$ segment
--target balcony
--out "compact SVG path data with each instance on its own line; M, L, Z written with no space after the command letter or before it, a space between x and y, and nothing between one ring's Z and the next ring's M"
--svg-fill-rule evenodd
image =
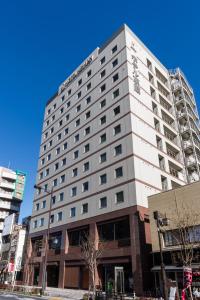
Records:
M8 192L4 190L0 190L0 198L8 199L12 199L12 195L13 193L12 192Z
M17 177L15 173L12 173L4 171L2 173L2 177L5 178L11 179L12 180L16 180Z
M183 180L184 182L184 177L182 172L182 168L181 168L177 165L170 161L169 162L169 170L170 174L180 180Z
M183 141L183 149L184 149L187 154L188 152L188 154L193 152L193 144L191 140L186 140L188 141Z
M190 156L186 158L186 166L191 169L195 169L194 168L196 164L196 160L194 156L195 155L190 155Z
M15 188L15 184L11 182L5 181L7 180L2 180L0 183L0 187L12 190L16 189Z

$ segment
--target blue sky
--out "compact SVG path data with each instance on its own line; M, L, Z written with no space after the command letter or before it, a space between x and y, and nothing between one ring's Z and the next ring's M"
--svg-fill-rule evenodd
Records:
M124 23L130 27L161 61L165 65L170 69L180 65L194 89L197 100L200 104L200 20L199 15L200 5L198 1L175 0L171 1L152 0L140 1L131 0L127 1L107 0L96 1L38 0L14 0L10 1L1 1L0 6L0 118L1 125L0 134L0 165L7 167L10 162L11 169L19 169L27 172L27 181L24 200L21 212L21 217L31 213L31 209L33 197L33 187L35 179L39 151L40 137L44 109L46 101L54 94L60 84L93 49L102 44L108 38Z

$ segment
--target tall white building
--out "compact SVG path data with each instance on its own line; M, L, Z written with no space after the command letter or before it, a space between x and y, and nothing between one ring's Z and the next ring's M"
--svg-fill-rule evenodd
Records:
M129 278L133 277L134 287L139 294L147 285L145 263L145 258L150 242L147 206L147 196L183 185L191 178L191 172L199 177L198 153L195 142L199 141L199 129L197 123L198 114L191 109L192 115L195 119L194 129L187 118L192 138L196 166L193 171L188 165L188 157L182 132L182 126L187 126L179 119L179 108L176 96L175 81L182 81L183 91L191 89L179 70L175 73L169 72L162 64L125 24L102 47L96 48L76 70L61 84L56 93L46 104L38 167L37 184L45 189L36 193L33 204L31 234L30 267L34 268L32 283L41 285L43 262L42 249L50 217L50 240L58 239L57 248L50 245L47 272L55 274L55 278L48 276L47 284L51 286L85 288L88 284L88 274L77 253L81 238L82 231L94 232L97 239L109 240L109 248L102 258L98 269L97 284L107 289L110 276L113 280L115 290L123 284L116 283L118 272L122 272L126 282L130 282ZM50 211L50 192L53 187L52 208ZM122 289L129 291L132 287L124 285ZM186 97L183 101L187 105L188 101ZM190 119L191 114L188 107L188 114ZM191 102L195 105L193 96Z

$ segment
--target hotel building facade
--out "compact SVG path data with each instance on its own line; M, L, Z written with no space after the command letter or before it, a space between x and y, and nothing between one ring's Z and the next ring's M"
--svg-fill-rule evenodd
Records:
M41 285L44 259L44 246L48 228L48 219L50 219L50 229L47 265L47 286L87 289L89 275L81 256L80 244L82 236L87 232L95 238L105 241L105 248L98 265L96 284L105 290L112 283L114 291L120 286L121 291L129 292L134 289L139 295L148 287L148 255L151 245L147 196L175 188L198 179L199 173L199 139L198 116L193 92L181 70L168 71L127 26L123 25L101 48L96 48L80 66L61 84L56 93L47 103L45 111L36 184L43 188L36 192L33 203L27 270L30 275L29 284ZM123 282L117 283L118 278L124 278ZM183 118L179 115L185 110Z

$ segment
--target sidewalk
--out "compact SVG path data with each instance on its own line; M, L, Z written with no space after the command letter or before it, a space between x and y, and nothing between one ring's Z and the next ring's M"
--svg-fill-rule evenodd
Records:
M58 297L77 300L83 299L83 295L88 292L85 290L67 289L52 288L48 287L47 286L45 293L46 296L54 298Z

